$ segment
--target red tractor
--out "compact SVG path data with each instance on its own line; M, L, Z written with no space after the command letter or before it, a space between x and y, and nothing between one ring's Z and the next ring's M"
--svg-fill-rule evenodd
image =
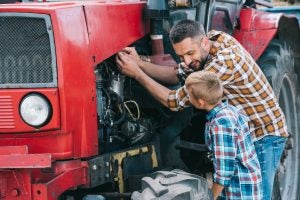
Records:
M167 39L169 28L182 19L195 19L204 24L206 30L217 29L232 34L249 52L255 58L272 85L287 119L290 135L275 182L274 199L296 199L299 195L300 175L298 115L299 101L297 76L300 72L300 31L297 19L292 16L263 12L256 9L257 2L250 0L241 1L237 0L185 0L154 1L132 0L91 0L89 1L29 2L6 4L0 5L0 176L0 199L25 199L99 199L99 194L108 198L129 198L132 192L141 189L140 179L157 170L172 169L173 165L165 161L166 145L160 137L169 133L178 136L177 153L171 159L176 162L182 160L191 173L208 177L212 169L201 131L204 125L198 122L204 121L202 112L190 109L179 113L173 113L159 104L135 81L120 74L117 69L114 55L126 46L135 46L138 52L154 62L172 65L178 60ZM151 187L157 198L166 193Z

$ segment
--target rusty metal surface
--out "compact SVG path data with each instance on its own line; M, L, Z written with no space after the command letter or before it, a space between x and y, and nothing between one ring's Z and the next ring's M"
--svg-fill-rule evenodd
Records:
M6 170L0 169L0 199L11 200L29 200L32 198L31 193L31 171L30 169L10 170Z

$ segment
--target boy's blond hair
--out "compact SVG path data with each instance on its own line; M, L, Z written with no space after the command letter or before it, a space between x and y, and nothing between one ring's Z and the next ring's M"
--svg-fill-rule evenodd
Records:
M214 105L218 103L222 98L223 94L223 87L221 82L217 75L212 72L204 71L199 71L193 73L189 75L185 82L186 87L190 93L196 100L201 99L205 101L210 105Z

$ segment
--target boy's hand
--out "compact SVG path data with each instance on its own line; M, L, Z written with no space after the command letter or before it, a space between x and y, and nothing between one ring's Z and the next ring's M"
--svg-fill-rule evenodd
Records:
M213 183L213 187L212 188L214 200L217 200L221 193L224 188L224 186L217 183Z

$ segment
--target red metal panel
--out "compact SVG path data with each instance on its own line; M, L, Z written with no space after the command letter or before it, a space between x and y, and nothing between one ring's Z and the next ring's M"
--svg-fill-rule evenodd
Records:
M86 169L82 168L77 168L79 169L71 169L63 173L56 178L52 180L45 184L41 183L35 184L32 185L33 189L33 198L36 200L57 200L58 196L65 191L71 188L79 185L83 185L87 183L86 180Z
M243 46L251 55L256 61L261 55L264 51L265 49L273 38L277 31L277 29L270 29L269 30L265 30L245 31L240 31L236 30L234 33L234 36Z
M87 163L78 161L68 161L66 162L58 163L55 170L55 176L47 180L40 180L39 182L32 185L32 192L34 200L56 200L60 194L69 189L80 185L82 186L88 184L87 167Z
M8 170L0 169L0 199L4 198L6 200L28 200L32 199L39 200L56 200L61 193L73 187L82 186L86 186L89 181L87 169L88 164L79 160L74 160L70 161L60 162L55 163L52 167L42 171L38 169L20 169Z
M50 88L48 89L13 89L15 90L8 89L4 89L0 91L0 136L2 132L3 133L16 133L35 132L42 131L60 129L60 110L59 103L58 98L59 100L58 90L54 88ZM52 117L48 124L38 129L37 129L26 124L22 119L19 112L19 108L22 98L32 92L37 92L42 94L46 96L51 103L53 110ZM13 123L14 125L6 123L3 120L6 119L13 120L9 123Z
M143 11L147 2L142 2L128 3L119 1L121 2L108 4L109 3L99 3L88 5L84 7L86 14L87 23L88 27L92 53L95 58L95 62L97 63L109 57L118 51L125 47L129 45L146 34L145 24L146 24L143 18Z
M0 169L0 199L11 200L28 200L32 199L31 192L31 173L29 169L8 170L4 170Z
M0 129L14 129L15 127L15 121L13 115L14 108L12 104L12 100L11 96L0 96Z
M95 79L93 69L92 56L90 56L89 43L83 7L80 2L58 3L34 4L8 5L4 7L0 7L0 12L23 12L49 14L51 16L52 28L54 33L56 56L57 57L58 87L57 92L59 92L58 100L60 107L55 111L60 111L60 115L55 118L61 125L57 131L46 131L46 126L38 130L25 125L21 119L15 121L17 127L13 130L0 130L0 132L15 133L19 130L28 133L20 134L10 134L8 135L0 134L0 146L9 145L28 145L30 153L51 153L54 159L63 159L77 157L86 157L96 155L98 151L97 115L96 111L95 94ZM18 100L21 98L11 90L4 90L4 94L11 93L15 102L14 108L18 108ZM15 115L19 114L15 111Z
M98 153L98 142L97 119L95 80L93 58L91 53L84 11L82 6L58 9L51 16L55 39L58 71L58 81L60 98L62 133L71 133L72 149L72 157L78 158L81 157L87 157L95 155ZM67 138L61 138L61 142L65 143Z
M239 17L240 23L240 30L243 31L247 31L261 29L273 29L278 27L278 22L282 14L277 14L260 11L256 9L249 8L245 8L241 10L240 15L240 19Z
M96 155L98 152L98 140L95 85L94 66L106 58L112 55L136 40L140 38L145 34L144 23L142 19L142 13L145 3L139 1L107 3L103 2L88 1L79 3L83 4L76 7L70 7L55 9L55 11L51 16L53 25L57 56L58 74L63 75L58 77L62 118L62 131L67 132L71 130L74 141L73 146L75 158Z
M54 36L58 79L58 88L48 89L39 88L33 91L40 92L47 96L53 105L54 110L53 117L49 124L37 130L25 124L20 117L18 111L19 104L22 97L34 89L4 89L0 91L0 96L9 96L9 102L13 108L9 116L13 116L14 121L9 128L0 128L0 146L28 145L28 153L22 146L14 152L9 148L1 152L5 155L0 156L0 167L50 167L50 153L54 160L61 159L69 159L92 156L98 154L98 138L95 81L94 68L96 64L143 36L145 32L143 25L142 12L146 2L132 1L106 2L80 2L7 5L0 7L0 12L21 12L46 14L51 17L52 27ZM69 160L65 162L56 162L51 168L43 169L26 169L0 170L0 194L7 199L56 199L60 194L68 189L82 185L87 185L89 181L87 174L87 162ZM4 153L20 153L8 156Z
M245 48L252 56L256 60L259 58L275 35L277 31L279 21L283 14L276 14L264 12L249 8L241 9L240 16L240 27L234 30L234 36Z
M29 90L25 89L15 90L5 90L1 95L10 95L12 100L14 121L14 128L0 129L0 136L0 146L11 145L28 145L29 153L51 153L54 159L89 157L98 154L98 136L94 66L104 59L112 55L141 37L146 33L144 26L143 16L143 12L146 2L135 0L123 1L88 1L44 3L24 3L17 5L6 5L0 7L0 12L21 12L47 14L51 16L52 28L54 34L57 69L58 76L57 103L57 111L60 110L56 117L48 125L37 130L25 124L18 115L18 105L21 98ZM43 88L36 91L43 91Z
M28 147L26 146L7 146L3 147L0 147L0 155L15 154L27 154L28 152Z
M27 146L3 146L5 147L0 147L0 168L5 168L9 169L16 168L42 168L51 167L51 154L28 154L28 150Z
M0 155L0 168L5 168L9 169L16 168L46 168L51 166L51 154L27 154L23 155L19 154L20 155L15 154L13 155Z
M10 96L12 100L13 114L13 118L16 125L14 129L0 128L0 146L19 146L24 145L28 146L29 153L53 153L53 159L59 159L66 158L72 156L72 137L71 133L65 133L60 131L60 110L58 90L54 88L49 88L47 89L16 89L12 90L6 89L4 91L0 91L0 97L6 96ZM24 96L33 91L38 92L44 95L48 98L51 103L53 110L52 118L48 124L41 128L37 129L26 124L21 118L18 108L21 101Z
M63 133L59 131L51 131L47 132L34 133L20 134L0 134L0 145L4 148L7 146L13 146L28 145L28 152L31 154L36 154L51 153L53 159L55 160L60 159L64 159L68 158L73 157L72 133Z

